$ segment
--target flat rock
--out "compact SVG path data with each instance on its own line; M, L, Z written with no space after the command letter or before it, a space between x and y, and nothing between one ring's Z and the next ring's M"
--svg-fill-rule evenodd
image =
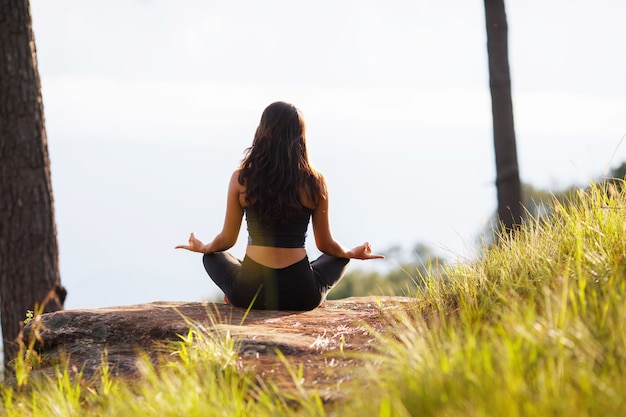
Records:
M312 311L304 312L246 310L219 303L181 302L157 302L137 305L91 309L64 310L38 316L25 327L25 340L36 337L37 349L43 361L37 372L49 373L62 358L68 358L72 369L81 369L84 375L92 375L101 365L105 350L110 368L119 376L132 377L137 375L136 361L141 351L155 358L163 352L164 342L181 340L179 335L187 335L193 322L207 329L228 330L236 342L240 362L245 366L254 369L262 378L280 374L281 363L277 350L294 362L304 366L309 384L316 385L330 381L338 368L354 366L354 359L333 359L330 364L335 370L329 373L329 359L327 353L371 350L377 341L372 332L384 333L395 313L405 311L415 304L416 299L403 297L354 297L335 301L326 301L323 306Z

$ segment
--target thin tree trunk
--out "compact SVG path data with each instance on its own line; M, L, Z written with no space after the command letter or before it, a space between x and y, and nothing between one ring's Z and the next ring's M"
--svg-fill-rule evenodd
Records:
M60 282L58 259L58 250L43 107L29 4L28 0L0 0L0 303L5 363L5 372L10 370L6 365L16 354L16 341L28 310L34 310L36 305L44 305L47 311L62 309L65 296L65 292Z
M492 102L493 130L497 177L496 182L498 198L498 215L505 231L515 230L522 221L523 215L521 187L517 157L511 90L510 72L508 57L508 31L504 0L485 0L488 57L489 61L490 87Z

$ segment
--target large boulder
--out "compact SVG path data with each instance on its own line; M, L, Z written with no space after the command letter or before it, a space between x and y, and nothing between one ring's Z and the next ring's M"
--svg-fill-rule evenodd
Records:
M87 376L91 375L101 366L105 351L110 368L119 376L132 377L137 375L136 361L140 352L156 357L163 352L163 342L180 340L179 335L186 335L194 322L207 329L228 330L236 341L240 361L253 369L261 376L275 376L284 367L276 353L277 349L292 361L303 365L308 383L315 385L329 381L338 370L355 365L352 355L340 355L330 360L326 352L366 351L372 349L377 340L373 332L384 333L395 314L409 309L416 299L401 297L356 297L336 301L328 301L320 308L307 312L271 311L248 311L219 303L181 302L157 302L138 305L92 309L63 310L38 316L25 327L25 339L37 338L36 347L43 361L37 372L49 373L64 357L70 361L70 369L79 369Z

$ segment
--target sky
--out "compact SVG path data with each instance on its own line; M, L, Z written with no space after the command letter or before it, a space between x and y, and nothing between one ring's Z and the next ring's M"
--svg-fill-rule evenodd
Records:
M228 179L250 144L264 107L278 99L296 104L306 118L309 153L313 164L329 181L331 226L336 239L349 248L368 240L379 253L400 245L408 254L417 242L456 262L473 258L477 238L497 208L483 1L473 0L380 0L255 1L59 0L30 0L44 104L60 255L61 280L68 290L67 308L91 308L159 301L195 301L215 298L220 292L204 272L200 255L173 249L193 232L208 241L222 228ZM621 0L506 0L509 29L509 51L518 157L522 182L554 191L601 177L626 159L626 78L625 31L626 3ZM372 261L352 261L350 269L393 268L396 258ZM243 258L246 238L245 222L233 254ZM313 257L319 254L310 238L307 247Z

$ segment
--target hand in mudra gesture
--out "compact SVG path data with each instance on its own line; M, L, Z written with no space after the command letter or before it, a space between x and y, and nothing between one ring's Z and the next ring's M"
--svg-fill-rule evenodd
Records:
M371 249L371 245L367 242L354 248L349 251L351 258L364 260L373 259L380 259L384 258L384 255L373 254Z
M205 246L205 245L202 241L197 238L196 238L194 233L191 233L191 234L188 241L189 243L185 245L178 245L174 248L179 249L184 249L189 250L194 252L198 252L202 253Z

